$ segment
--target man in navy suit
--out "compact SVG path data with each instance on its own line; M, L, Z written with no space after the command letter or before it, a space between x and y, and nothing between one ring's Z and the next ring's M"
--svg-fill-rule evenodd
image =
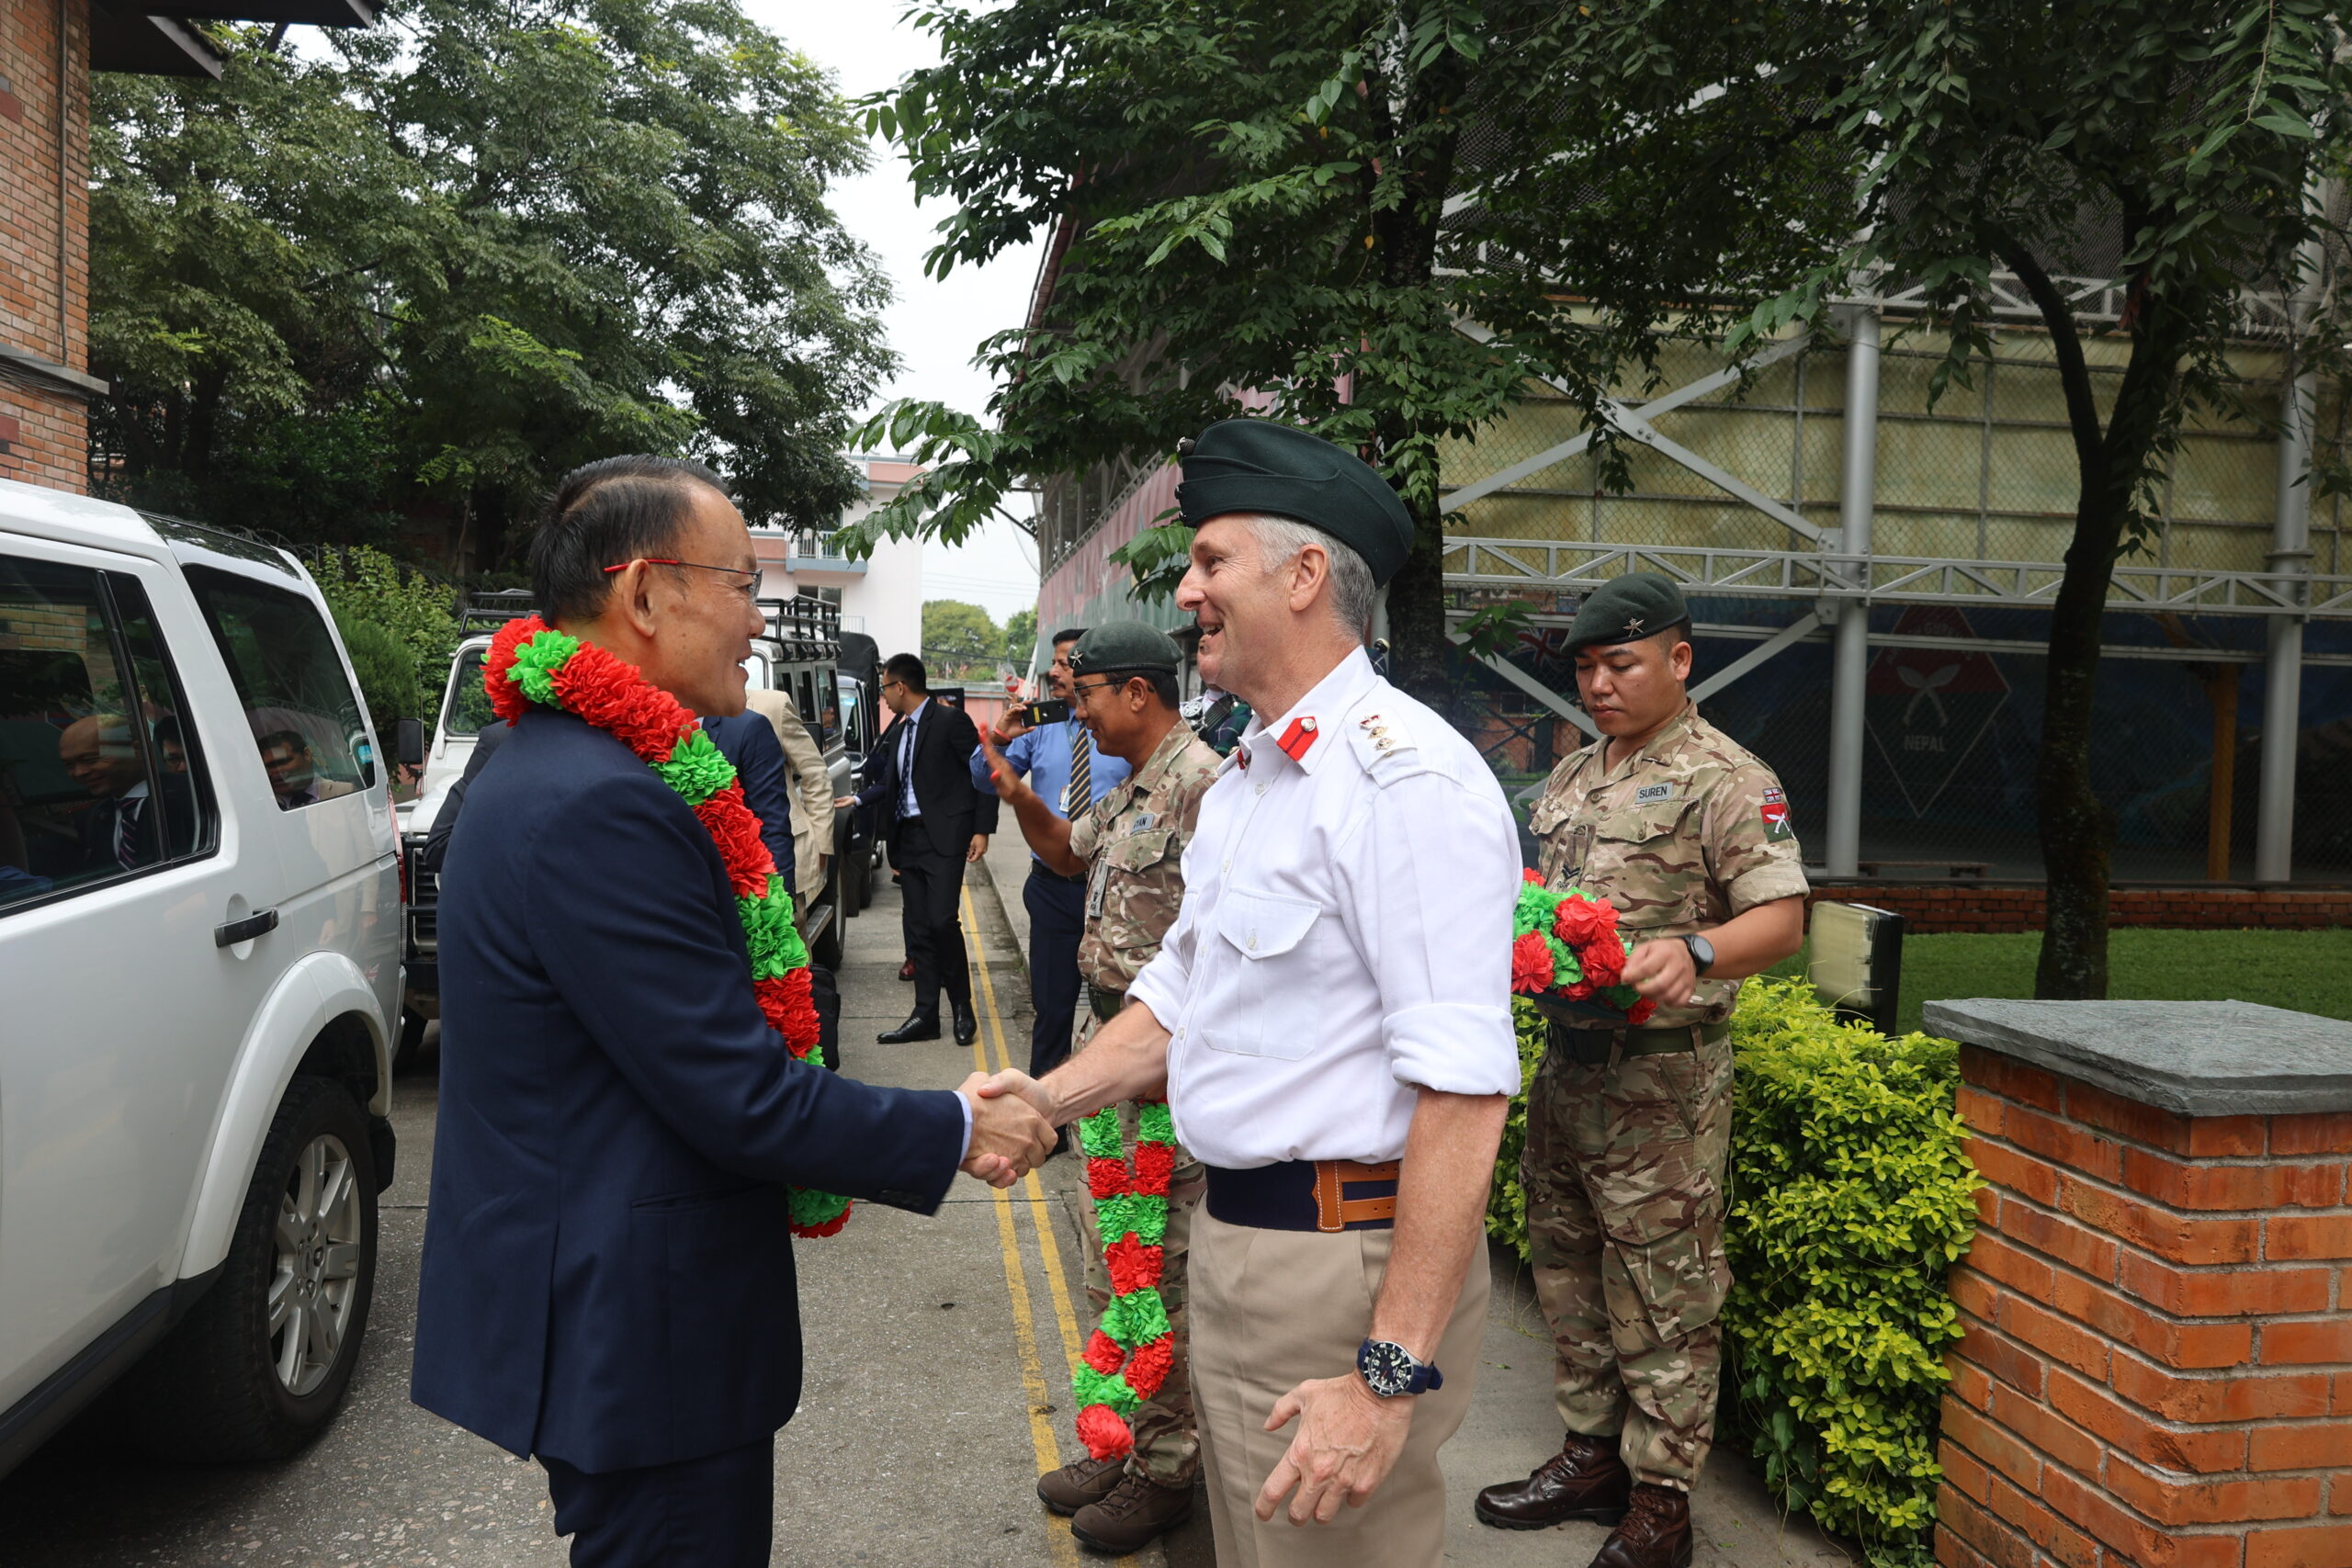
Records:
M959 911L965 863L979 860L998 825L999 799L974 788L967 761L978 746L978 729L962 709L930 698L924 665L912 654L899 652L883 664L881 697L899 718L876 743L880 765L860 794L837 798L837 807L878 807L877 828L901 876L903 931L916 986L915 1010L902 1024L877 1036L879 1043L895 1043L940 1038L938 999L944 987L953 1007L956 1042L968 1046L978 1033Z
M450 852L465 868L439 904L444 1033L435 1165L422 1270L412 1396L425 1408L542 1465L574 1568L754 1568L769 1562L775 1434L796 1409L802 1374L786 1183L932 1213L958 1169L1006 1185L1045 1156L1053 1137L1040 1120L1008 1121L966 1089L955 1093L876 1089L794 1060L755 1005L737 909L717 847L684 803L616 738L561 711L533 709L475 779ZM536 603L557 627L605 649L699 715L740 712L750 637L760 629L755 558L743 521L708 470L675 460L622 457L568 475L531 551Z

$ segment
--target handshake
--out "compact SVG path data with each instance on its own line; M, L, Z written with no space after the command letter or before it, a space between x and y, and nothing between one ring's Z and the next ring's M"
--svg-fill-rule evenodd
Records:
M965 1173L998 1188L1007 1188L1038 1166L1054 1151L1058 1136L1052 1096L1035 1080L1019 1070L1006 1069L991 1076L975 1071L958 1089L971 1109L971 1132L966 1157L960 1168Z

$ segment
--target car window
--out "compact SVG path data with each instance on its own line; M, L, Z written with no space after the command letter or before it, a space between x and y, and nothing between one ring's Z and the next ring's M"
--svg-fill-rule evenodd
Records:
M853 677L842 676L836 678L835 688L839 728L854 750L862 748L865 736L863 719L863 689Z
M182 696L143 592L130 577L0 555L0 915L51 895L100 886L174 860L209 852L217 837L209 784L192 724L184 723Z
M483 681L482 669L486 649L476 648L464 650L459 656L455 680L443 718L443 734L453 736L475 736L496 717Z
M324 620L307 597L211 568L190 565L186 573L230 671L280 809L292 810L372 787L377 776L367 724Z

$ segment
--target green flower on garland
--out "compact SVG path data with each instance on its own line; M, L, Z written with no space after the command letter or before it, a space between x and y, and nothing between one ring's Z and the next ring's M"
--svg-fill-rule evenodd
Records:
M690 807L695 807L736 781L736 772L706 730L697 728L676 744L667 760L650 764L654 772Z
M532 702L552 706L561 706L554 689L553 676L580 648L579 638L551 628L540 631L515 648L514 665L508 676Z

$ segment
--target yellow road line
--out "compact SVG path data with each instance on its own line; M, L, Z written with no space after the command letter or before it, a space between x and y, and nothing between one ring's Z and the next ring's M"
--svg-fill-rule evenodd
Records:
M1026 1278L1013 1217L1013 1201L1008 1190L991 1187L1003 1266L1021 1359L1023 1384L1038 1473L1043 1474L1060 1466L1058 1442L1047 1413L1054 1403L1047 1388ZM1048 1552L1057 1568L1078 1568L1080 1551L1065 1519L1047 1514ZM968 889L964 890L963 902L967 926L977 942L979 930ZM998 1017L984 960L978 966L992 1021ZM972 1047L975 1071L989 1071L984 1046L977 1037ZM1063 1296L1057 1269L1053 1279L1057 1298ZM1001 1052L1001 1024L997 1022L999 1048ZM1060 1312L1067 1317L1067 1301L1060 1303ZM1066 1340L1073 1330L1064 1328Z

